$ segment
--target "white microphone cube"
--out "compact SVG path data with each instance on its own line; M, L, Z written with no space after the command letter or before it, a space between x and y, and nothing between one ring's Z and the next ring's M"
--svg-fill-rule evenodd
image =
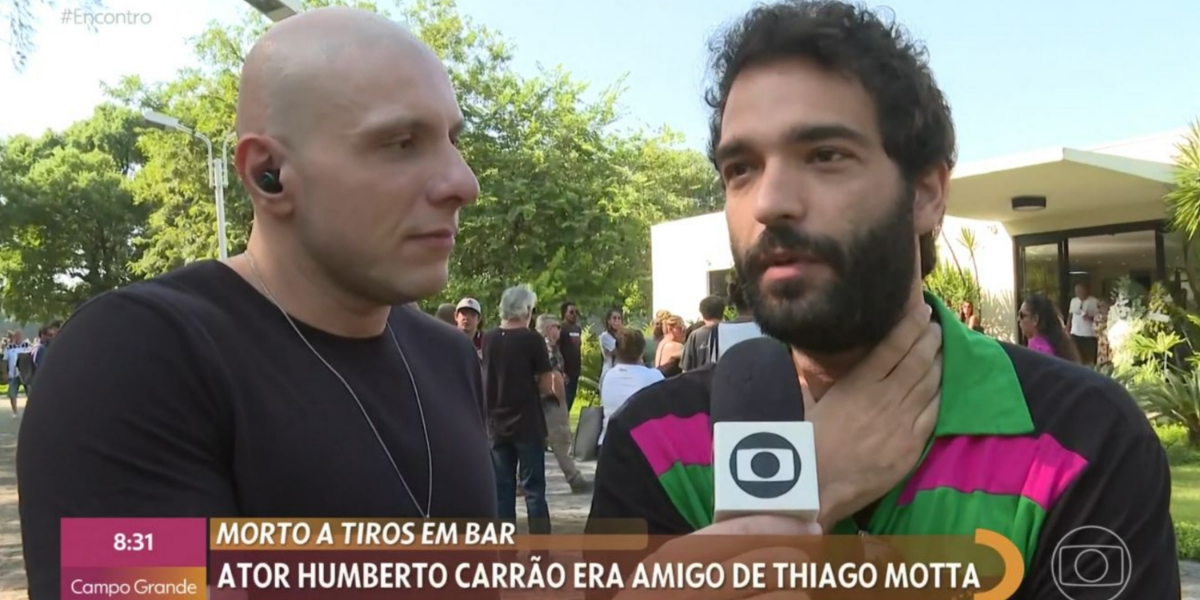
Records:
M725 421L715 423L713 436L714 520L719 521L753 514L771 514L791 517L806 521L816 521L820 509L813 429L811 422L745 422Z

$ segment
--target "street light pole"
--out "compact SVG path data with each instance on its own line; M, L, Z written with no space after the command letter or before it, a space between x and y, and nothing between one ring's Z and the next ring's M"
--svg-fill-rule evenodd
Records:
M279 22L287 18L297 15L301 10L298 2L294 0L243 0L248 4L254 8L273 22Z
M225 234L224 201L224 162L218 163L214 156L213 144L207 136L184 126L174 117L153 111L148 110L143 112L143 117L148 123L163 128L183 132L201 140L205 145L207 153L208 182L213 189L216 203L219 255L222 261L227 258L227 248Z
M216 191L219 250L222 261L227 257L227 242L225 208L225 189L228 184L228 152L231 139L236 143L236 132L231 131L222 139L222 157L215 170L217 174Z

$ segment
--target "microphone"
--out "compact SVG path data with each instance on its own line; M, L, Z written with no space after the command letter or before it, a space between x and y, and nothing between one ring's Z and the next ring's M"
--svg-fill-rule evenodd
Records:
M803 394L789 349L778 340L763 337L744 341L730 348L716 364L712 385L710 413L713 430L714 522L754 514L775 514L815 522L819 511L819 502L813 425L804 421Z

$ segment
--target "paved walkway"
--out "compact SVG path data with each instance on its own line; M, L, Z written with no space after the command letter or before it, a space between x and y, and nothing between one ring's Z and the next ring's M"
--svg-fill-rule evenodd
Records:
M22 559L15 473L16 434L20 421L10 419L6 406L0 409L0 600L23 600L27 598L25 573ZM548 499L556 533L582 533L592 501L590 494L572 494L552 455L547 455ZM1184 581L1184 600L1200 600L1200 563L1184 562L1180 566ZM595 463L579 463L580 468L590 480L594 475ZM518 499L518 514L522 522L525 514L523 502ZM523 595L514 593L515 598Z

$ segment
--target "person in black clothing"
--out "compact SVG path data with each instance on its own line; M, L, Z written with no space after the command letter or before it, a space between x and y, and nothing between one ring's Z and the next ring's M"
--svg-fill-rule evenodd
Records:
M578 382L581 375L581 353L582 329L579 322L580 316L578 307L573 302L567 301L560 306L561 331L558 343L558 347L563 359L563 369L565 380L566 410L570 414L578 387Z
M498 515L501 519L515 520L516 482L519 478L524 494L531 533L550 533L549 511L546 499L545 452L547 429L542 402L558 402L553 386L553 372L544 338L529 327L537 295L525 285L505 290L500 303L501 325L484 333L483 354L484 387L492 433L492 458L495 474Z
M684 371L699 368L710 362L710 342L716 328L723 320L727 304L726 299L719 296L714 295L704 298L701 302L699 308L702 318L703 325L688 333L685 342L680 367Z
M67 517L352 517L495 519L496 507L479 364L469 340L411 304L439 293L446 285L458 211L478 196L478 182L454 145L463 120L449 76L435 54L394 21L364 10L330 8L308 11L273 26L246 56L238 90L236 169L253 202L254 224L246 251L223 262L202 261L94 298L68 319L42 366L38 392L19 434L17 469L24 554L31 600L60 597L60 519Z

